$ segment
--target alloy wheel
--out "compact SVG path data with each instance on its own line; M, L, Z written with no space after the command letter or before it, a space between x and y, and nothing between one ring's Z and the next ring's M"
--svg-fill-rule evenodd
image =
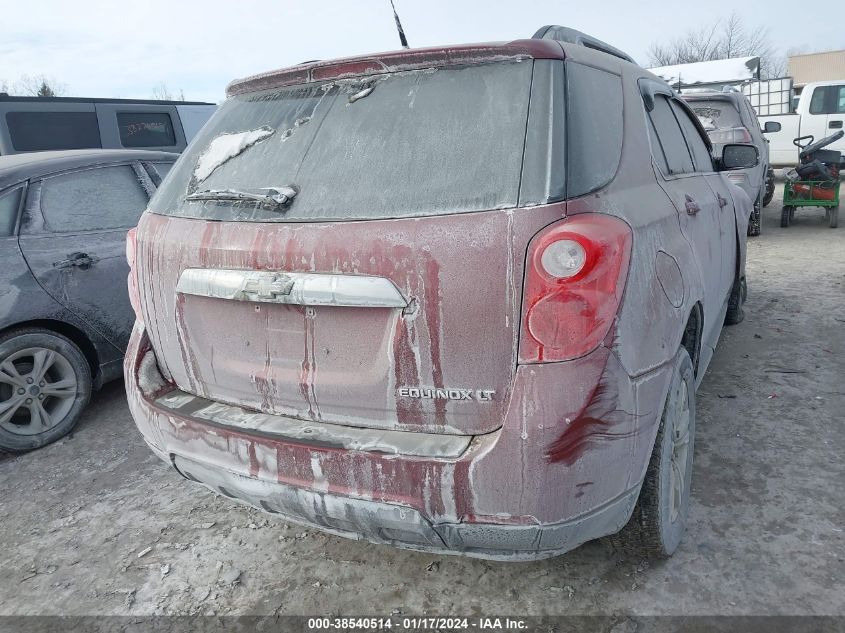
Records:
M690 438L689 432L690 428L690 411L688 395L688 389L686 381L681 381L676 397L675 410L673 418L671 465L670 476L671 501L670 506L670 519L673 523L678 520L684 501L688 463L688 454Z
M0 427L17 435L29 436L43 433L60 424L73 408L77 395L77 377L69 360L62 354L52 349L33 347L15 352L0 361Z

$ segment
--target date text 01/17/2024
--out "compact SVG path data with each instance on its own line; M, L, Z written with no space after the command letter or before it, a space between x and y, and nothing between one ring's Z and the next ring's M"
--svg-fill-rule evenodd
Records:
M477 618L455 617L421 617L408 616L403 618L389 617L377 617L309 618L307 623L308 631L330 630L343 631L373 631L394 630L398 631L487 630L508 630L517 631L527 629L527 624L525 620L518 618L482 617Z

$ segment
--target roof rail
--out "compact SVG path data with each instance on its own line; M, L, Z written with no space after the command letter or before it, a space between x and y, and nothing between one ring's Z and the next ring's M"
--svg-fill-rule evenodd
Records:
M548 25L540 28L532 37L532 39L545 39L561 41L575 44L596 50L615 56L629 62L636 64L633 58L619 49L587 34L571 28L553 25Z

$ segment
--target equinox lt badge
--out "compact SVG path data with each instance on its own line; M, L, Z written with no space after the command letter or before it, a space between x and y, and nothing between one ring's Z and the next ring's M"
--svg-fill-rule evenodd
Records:
M480 402L491 402L495 394L495 390L487 389L458 389L436 388L399 387L397 390L397 396L419 399L448 400L476 400Z

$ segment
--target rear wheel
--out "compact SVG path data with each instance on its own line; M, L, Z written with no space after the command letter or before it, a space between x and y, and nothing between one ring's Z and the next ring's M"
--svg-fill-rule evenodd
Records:
M51 331L39 328L28 328L10 332L0 338L0 448L9 451L25 451L41 447L66 435L75 425L90 397L91 389L91 373L88 362L78 347L67 338Z
M747 231L747 236L759 236L761 232L762 219L761 214L762 208L763 192L760 191L754 203L754 207L750 215Z
M668 558L677 548L685 530L689 509L695 433L695 387L693 366L686 348L681 348L676 356L669 390L653 451L637 504L630 520L620 533L613 538L614 542L641 555L658 558Z
M775 184L774 171L770 166L766 172L764 188L765 190L762 201L762 207L768 206L773 198L775 190Z
M781 221L781 227L785 228L789 226L791 222L794 212L794 208L790 206L782 206Z
M839 209L838 205L829 209L829 215L828 219L830 228L837 228L838 224L838 217Z
M747 284L745 278L743 278L734 283L729 300L724 322L727 325L734 325L743 321L744 317L744 312L743 305L747 297Z

